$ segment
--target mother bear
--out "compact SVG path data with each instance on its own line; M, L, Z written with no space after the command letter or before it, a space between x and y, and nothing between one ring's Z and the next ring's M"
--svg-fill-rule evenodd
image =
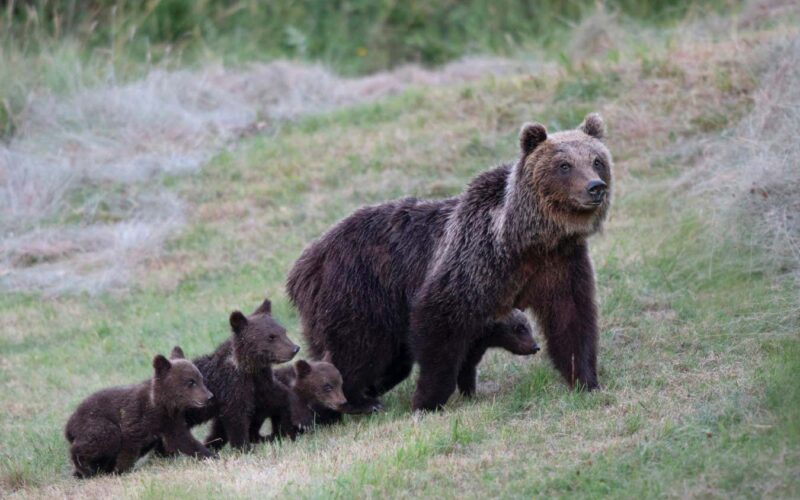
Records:
M589 114L578 128L549 135L542 124L525 124L520 131L520 158L513 164L505 164L477 175L460 195L440 201L406 198L360 209L334 226L306 248L288 275L288 295L299 310L303 332L313 356L320 359L327 350L343 377L343 389L353 412L379 407L376 397L405 379L416 361L420 370L412 405L414 410L434 410L443 406L454 391L469 350L485 332L487 322L504 317L515 307L532 311L547 342L547 351L553 363L571 386L579 385L591 390L598 387L596 364L598 335L594 277L586 239L600 229L610 207L612 157L602 141L605 127L599 114Z

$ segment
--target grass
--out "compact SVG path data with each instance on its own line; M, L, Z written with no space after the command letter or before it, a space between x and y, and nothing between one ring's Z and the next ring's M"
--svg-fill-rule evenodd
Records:
M157 0L148 2L90 1L10 0L0 12L0 53L4 64L0 66L0 138L9 139L23 125L32 97L45 92L62 96L109 82L119 84L138 79L154 68L199 67L213 61L232 66L279 58L320 62L344 74L355 75L389 69L408 62L432 66L473 54L515 55L542 46L558 52L566 42L567 29L581 22L598 5L591 0L526 2L517 0L486 0L418 2L372 1L331 2L323 0L282 0L265 3L254 0ZM612 0L604 3L604 8L627 19L654 26L671 26L687 15L702 16L727 9L738 9L740 2L728 0L707 0L696 2Z
M758 61L797 27L773 23L729 38L685 35L647 40L648 52L585 64L557 64L536 75L512 75L457 85L413 89L378 101L302 118L270 132L246 137L190 175L162 174L153 181L186 204L186 225L172 235L161 253L146 258L145 268L128 292L47 297L21 291L0 296L1 407L0 484L3 494L25 496L252 497L256 496L343 497L421 496L462 497L657 497L797 497L800 493L800 393L794 380L800 364L800 319L796 280L779 267L753 227L760 213L746 213L735 223L713 214L721 202L715 193L698 196L680 186L709 173L690 147L726 134L742 118L758 111L756 95L765 73ZM605 233L592 240L601 312L601 392L570 392L543 356L520 358L492 351L482 363L478 396L468 401L454 396L444 412L414 418L408 413L414 377L388 395L384 414L346 419L343 425L319 430L292 443L264 446L247 455L225 450L216 462L148 458L132 474L80 482L71 478L62 427L75 405L95 389L149 377L151 356L179 344L191 356L207 352L228 335L227 316L233 308L256 308L266 293L273 301L274 314L299 342L298 320L282 289L286 273L306 243L358 206L403 195L440 197L459 192L474 174L516 153L516 133L521 122L536 119L555 129L575 126L588 110L599 110L607 120L617 182L613 212ZM99 217L114 217L113 207L98 207ZM725 124L710 119L715 111L726 115Z

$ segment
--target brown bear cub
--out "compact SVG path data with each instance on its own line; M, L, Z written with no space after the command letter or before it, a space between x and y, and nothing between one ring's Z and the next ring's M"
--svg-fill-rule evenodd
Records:
M192 436L186 423L184 414L187 410L206 407L214 395L204 386L203 377L194 364L184 358L180 349L176 347L170 360L158 354L153 361L155 373L153 378L136 385L104 389L90 396L81 403L69 419L65 429L65 435L70 445L70 456L75 468L74 475L79 478L86 478L99 473L121 473L130 470L138 459L146 454L160 442L167 453L179 453L200 457L209 457L213 454Z
M518 309L514 309L510 314L503 318L490 321L483 334L470 348L459 372L457 384L460 392L465 396L471 396L475 393L477 378L477 367L486 351L490 348L501 348L513 354L520 355L534 355L541 349L534 338L531 325L524 313Z
M299 360L292 366L284 366L275 370L275 378L289 388L292 425L287 428L285 424L273 422L273 437L284 436L288 435L292 439L312 426L320 414L325 414L331 411L339 412L346 406L347 401L342 391L342 377L338 370L329 360L329 356L325 356L322 361L311 361Z
M490 348L500 348L517 355L533 355L541 349L534 338L531 325L524 313L518 309L514 309L506 316L499 319L493 319L487 322L482 333L469 349L460 369L458 377L458 389L464 396L474 395L477 375L477 367L486 351ZM408 373L391 373L386 377L382 378L367 390L366 394L370 397L377 398L392 388L406 377ZM376 404L372 407L373 411L380 410L382 405Z
M211 430L206 440L206 445L218 449L228 442L233 447L240 449L248 447L251 442L257 440L258 430L254 423L257 418L281 414L288 406L287 390L273 379L271 365L286 362L293 358L300 348L289 340L285 329L272 318L270 301L266 300L249 317L235 310L230 316L232 335L212 353L194 360L208 387L216 396L212 404L205 408L190 410L186 415L188 425L194 426L213 419Z

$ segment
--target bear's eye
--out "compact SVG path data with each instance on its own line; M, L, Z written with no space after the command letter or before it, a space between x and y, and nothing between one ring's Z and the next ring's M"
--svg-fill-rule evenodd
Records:
M190 387L190 388L195 386L196 384L197 383L193 380L189 380L187 383L187 386Z
M563 172L569 172L571 168L571 166L570 164L565 162L559 165L559 169Z
M333 387L329 384L325 384L323 387L323 391L327 393L332 391Z
M599 158L596 158L594 161L594 168L597 170L601 170L604 168L604 164L602 162Z
M269 340L272 341L276 340L276 335L272 334L273 335L269 335Z

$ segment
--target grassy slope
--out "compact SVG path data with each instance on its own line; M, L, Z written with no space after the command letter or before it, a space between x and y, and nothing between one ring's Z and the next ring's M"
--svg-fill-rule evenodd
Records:
M61 95L113 82L119 83L139 78L153 67L169 68L206 65L212 60L228 64L284 58L321 62L347 74L364 74L410 62L433 66L472 53L517 54L521 47L559 46L566 31L597 4L590 0L524 2L517 0L481 0L410 2L332 2L325 0L275 0L266 3L255 0L160 0L148 2L120 2L116 0L93 0L54 2L49 0L4 1L0 14L0 138L10 138L25 119L31 97L45 90ZM738 0L668 1L608 0L606 8L637 20L663 25L670 24L688 12L700 15L727 7L739 8Z
M800 394L792 377L800 369L796 291L773 274L759 250L726 240L704 217L709 205L674 188L674 179L692 165L669 155L677 144L720 130L747 111L757 77L752 61L774 32L741 35L748 42L734 47L724 42L655 42L639 57L541 75L492 80L466 87L412 91L392 99L302 121L270 137L255 137L215 159L196 177L162 179L192 205L190 225L173 240L163 259L151 262L141 288L126 296L70 297L43 301L35 296L9 295L0 300L1 405L0 488L40 496L56 494L175 496L221 493L240 495L293 493L301 496L400 495L484 496L488 494L577 496L616 495L799 495ZM458 192L472 175L516 151L515 136L520 122L536 118L553 128L573 126L592 108L604 112L610 127L609 145L617 158L618 197L606 233L593 240L602 315L601 393L569 393L543 357L524 359L493 352L482 365L480 394L473 402L454 398L444 413L413 419L408 413L412 384L407 382L387 397L387 413L369 418L359 418L282 446L266 446L247 456L228 451L214 464L151 459L133 474L78 483L70 478L61 428L73 406L95 388L149 377L149 358L179 343L192 356L209 350L227 335L226 318L231 308L253 309L266 293L273 299L276 315L297 336L297 319L283 293L283 277L304 245L336 220L362 204L404 195L441 196ZM652 134L637 135L636 119L644 109Z

